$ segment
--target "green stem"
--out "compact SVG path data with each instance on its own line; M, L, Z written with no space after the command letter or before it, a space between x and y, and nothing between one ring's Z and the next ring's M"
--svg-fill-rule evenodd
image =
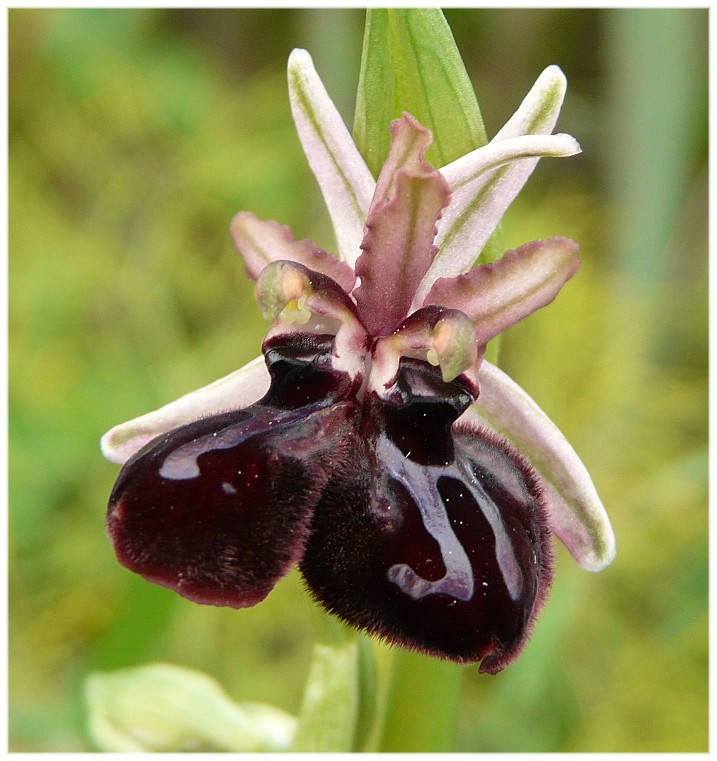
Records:
M321 611L316 606L312 606L315 629L315 642L311 665L298 718L299 722L290 750L294 752L347 752L352 750L359 702L358 665L358 635Z
M443 661L406 651L397 650L393 655L393 663L384 716L382 752L449 752L454 750L457 726L459 700L463 674L462 667L447 661Z
M328 615L317 606L312 605L315 634L314 651L300 711L298 725L291 748L291 752L347 752L365 749L371 741L376 714L376 676L370 644L364 636L346 626L336 618Z

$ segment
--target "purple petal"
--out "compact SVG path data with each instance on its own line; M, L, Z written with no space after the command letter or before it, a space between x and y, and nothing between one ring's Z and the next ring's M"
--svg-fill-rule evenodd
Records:
M309 164L317 179L331 217L336 236L340 258L353 267L359 254L366 216L375 187L375 182L347 129L315 70L310 56L305 50L294 49L289 57L288 72L289 91L293 116L300 139Z
M485 361L481 365L479 379L481 390L478 401L460 419L478 423L506 438L528 459L542 481L547 504L550 527L582 567L591 571L600 571L613 561L615 554L615 539L608 517L587 470L575 451L556 426L525 391L496 367Z
M425 304L436 304L463 312L474 322L478 344L483 347L488 341L531 313L551 302L563 286L579 269L579 246L568 238L554 237L544 241L533 241L507 253L496 263L477 266L466 274L451 278L441 278L435 282L425 299Z
M122 465L136 452L156 437L182 425L222 412L246 407L263 397L269 387L269 375L263 357L260 356L240 369L202 388L191 392L156 410L116 426L106 433L101 440L102 454L111 461Z
M306 266L313 270L327 275L337 282L347 293L352 290L357 279L350 266L318 247L308 239L296 241L289 227L281 225L273 221L261 221L250 212L239 212L232 220L230 230L235 248L243 258L249 279L256 280L267 265L273 261L286 260L297 262Z
M376 336L389 334L408 313L416 288L432 262L436 249L433 244L437 221L450 196L447 184L441 175L425 162L423 155L431 140L430 132L419 125L413 117L406 115L391 124L392 143L388 158L382 169L366 224L366 234L361 245L363 252L356 263L356 273L362 280L354 295L363 320L370 334Z

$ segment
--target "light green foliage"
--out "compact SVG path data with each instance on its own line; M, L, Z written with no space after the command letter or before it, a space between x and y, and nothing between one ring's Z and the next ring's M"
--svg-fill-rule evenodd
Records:
M422 124L433 129L433 143L427 153L427 159L440 168L488 141L476 97L448 25L440 13L432 9L409 10L401 9L368 9L354 127L355 140L373 174L377 177L389 147L389 124L404 112L410 112Z
M236 752L286 751L296 730L296 721L294 717L271 706L251 703L237 704L230 700L219 684L202 673L162 663L112 672L91 674L86 683L86 694L90 733L100 749L109 752L229 751Z
M243 612L195 605L132 575L117 564L104 531L104 508L117 468L101 459L98 442L103 431L229 372L256 356L265 328L228 236L229 221L240 208L280 221L331 250L328 218L298 144L289 113L284 67L291 46L310 48L320 74L331 71L334 52L359 58L363 14L352 11L26 10L10 10L10 744L13 751L48 752L98 749L87 729L83 689L87 675L162 661L201 671L216 680L234 703L266 702L297 716L311 662L311 607L296 573L278 585L263 604ZM611 517L618 541L618 560L599 576L584 572L559 548L556 585L523 656L496 678L465 669L455 748L462 751L705 751L707 747L707 315L705 74L707 11L633 10L452 10L446 14L478 94L490 137L547 63L558 63L568 76L568 94L558 128L577 136L585 152L580 158L541 164L502 225L506 248L555 233L575 238L583 249L583 268L554 304L509 331L504 338L500 364L543 406L583 456ZM681 158L678 182L667 158L651 164L649 182L613 156L638 141L646 123L670 160ZM660 235L645 230L639 184L660 191ZM355 747L372 747L370 702L357 708ZM388 648L375 645L378 685L386 684L392 659ZM323 12L332 33L349 41L316 49ZM647 50L672 72L642 70ZM672 98L669 89L690 85L690 99ZM652 21L660 24L659 46L650 47ZM638 218L614 215L631 202Z

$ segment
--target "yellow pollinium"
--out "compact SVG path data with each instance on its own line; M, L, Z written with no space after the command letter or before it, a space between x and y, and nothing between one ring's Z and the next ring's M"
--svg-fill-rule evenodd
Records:
M262 272L257 282L256 291L256 298L265 319L273 320L278 317L281 321L287 324L305 324L311 319L311 311L308 306L308 300L314 291L308 277L289 262L280 261L269 264Z
M281 321L287 324L295 324L305 325L310 319L312 314L310 309L307 308L308 295L304 293L297 299L290 300L278 316Z

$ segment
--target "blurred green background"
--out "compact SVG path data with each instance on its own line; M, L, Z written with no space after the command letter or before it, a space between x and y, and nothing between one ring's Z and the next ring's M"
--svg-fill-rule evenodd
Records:
M104 430L231 371L256 355L265 329L228 236L229 219L241 208L278 221L332 249L328 217L293 130L286 93L285 62L292 47L306 47L350 126L365 16L361 10L15 10L9 10L10 364L10 750L18 751L96 750L87 729L82 687L89 672L165 661L203 670L219 679L234 699L268 701L295 713L309 664L312 633L308 600L295 573L254 609L241 612L197 606L132 575L117 564L103 529L104 507L118 467L102 460L97 443ZM457 746L460 751L707 751L707 10L453 10L445 11L478 95L490 136L500 129L546 64L559 63L569 79L568 95L558 128L577 136L585 152L578 158L542 161L502 226L506 248L549 234L569 235L582 243L584 266L554 304L508 332L502 346L502 365L551 414L586 461L613 521L618 541L618 560L600 576L581 571L560 547L554 591L522 658L497 678L466 669Z

